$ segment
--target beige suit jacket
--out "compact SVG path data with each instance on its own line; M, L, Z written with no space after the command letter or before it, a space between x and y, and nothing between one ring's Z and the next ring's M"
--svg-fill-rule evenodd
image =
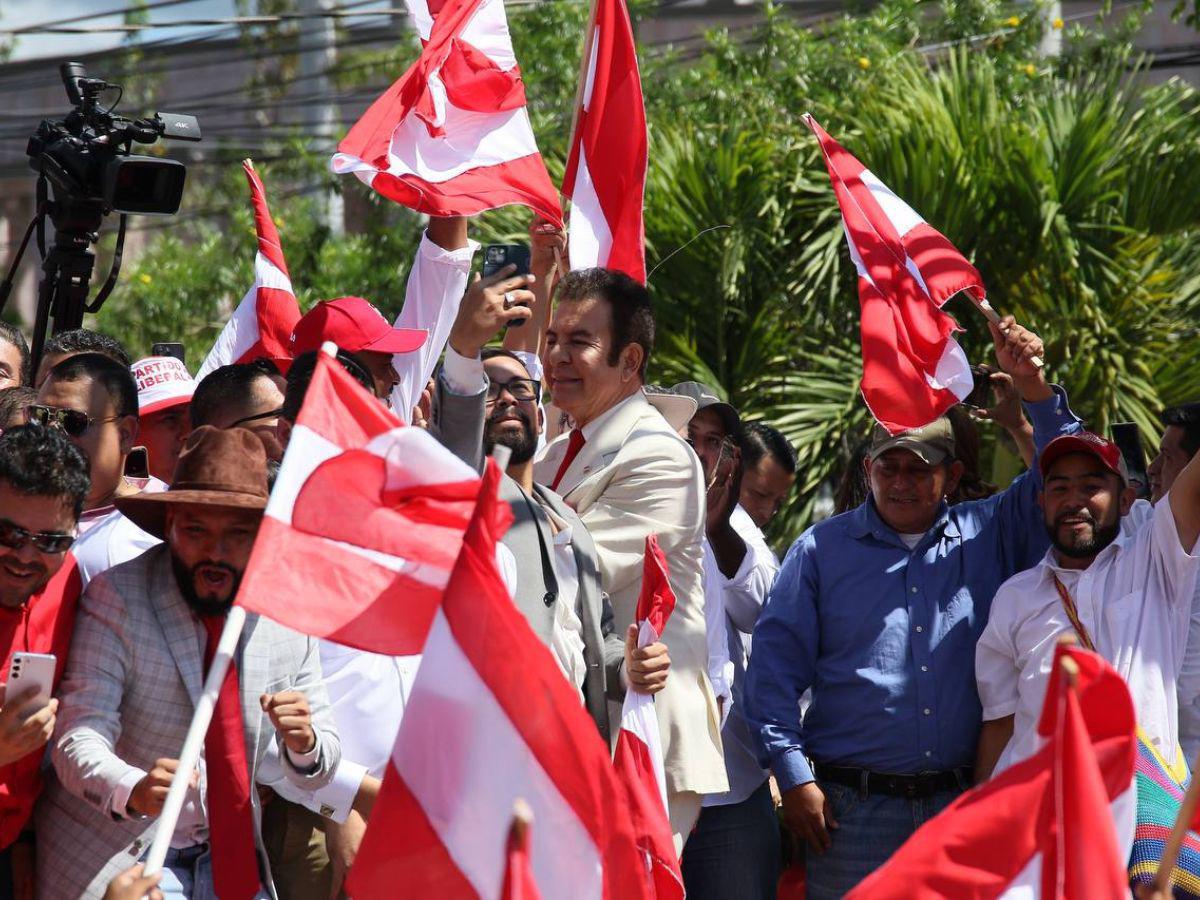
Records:
M707 652L702 575L705 504L703 478L698 457L639 392L606 413L585 430L586 443L566 471L557 491L578 513L597 547L603 587L611 597L615 628L621 634L633 620L642 581L645 538L655 533L665 554L677 604L663 636L673 662L666 687L656 698L668 792L720 793L728 789L722 752L719 710L706 672ZM568 436L564 434L549 445L534 468L537 481L551 484L564 457Z
M141 858L157 826L154 819L117 818L111 810L116 783L134 766L148 772L159 757L177 758L202 689L203 675L202 650L192 615L177 587L166 546L161 544L133 560L109 570L91 581L81 602L60 694L60 707L51 752L56 777L50 778L37 810L37 897L41 900L71 900L102 897L109 879ZM279 755L285 777L303 790L316 790L329 782L340 759L340 746L321 674L316 641L252 613L247 617L237 654L246 746L252 786L260 764L270 751ZM320 752L315 770L301 774L290 765L269 720L259 704L260 694L299 689L309 698ZM274 895L260 833L259 794L251 788L259 855L269 894Z

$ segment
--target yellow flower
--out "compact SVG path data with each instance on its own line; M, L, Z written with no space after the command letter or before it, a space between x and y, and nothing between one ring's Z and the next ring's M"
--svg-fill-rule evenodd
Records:
M1052 25L1053 29L1058 30L1063 29L1064 25L1064 20L1060 17L1053 19Z
M139 280L144 284L149 285L152 281L152 277L147 273L141 273L139 276Z
M274 222L277 228L284 228L284 222L281 217L274 217Z
M857 59L857 63L861 70L865 70L869 69L871 65L870 59L865 57L860 57Z
M1032 77L1036 74L1037 71L1035 66L1031 63L1027 63L1024 67L1023 70L1026 75Z
M1005 24L1010 27L1016 27L1020 25L1021 21L1019 17L1014 15L1005 20Z

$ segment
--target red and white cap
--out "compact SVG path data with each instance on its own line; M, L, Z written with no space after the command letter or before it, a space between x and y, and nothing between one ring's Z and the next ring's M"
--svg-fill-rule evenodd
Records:
M139 360L130 367L137 386L139 402L139 416L145 416L178 405L190 403L196 384L183 362L173 357L157 356Z
M1075 453L1084 453L1095 457L1108 469L1122 478L1127 485L1129 476L1124 459L1117 445L1094 433L1087 431L1082 431L1074 434L1063 435L1051 441L1040 454L1038 463L1041 474L1045 478L1053 463L1064 456Z
M343 297L317 303L297 322L292 335L292 351L294 356L319 349L325 341L333 342L337 347L348 352L372 351L392 354L411 352L423 346L428 336L425 330L393 328L378 310L365 299L358 297Z

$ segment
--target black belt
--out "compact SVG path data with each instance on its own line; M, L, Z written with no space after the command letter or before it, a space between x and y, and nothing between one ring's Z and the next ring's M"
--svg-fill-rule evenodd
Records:
M964 791L972 785L973 771L972 767L962 767L950 770L925 772L914 774L896 774L872 772L864 769L823 764L813 764L814 775L818 780L832 782L858 789L864 797L874 793L912 799L929 797L941 791Z

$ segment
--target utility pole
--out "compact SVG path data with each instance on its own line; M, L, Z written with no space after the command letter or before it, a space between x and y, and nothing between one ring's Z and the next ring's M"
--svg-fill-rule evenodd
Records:
M307 16L301 22L299 35L300 75L302 79L297 89L302 96L312 96L316 98L303 108L303 120L310 141L321 148L320 153L331 155L338 136L339 124L338 108L334 98L334 84L329 74L337 62L336 23L332 16L327 15L335 6L334 0L299 0L299 10ZM344 231L344 209L341 195L332 190L322 198L323 218L332 235L340 237Z

